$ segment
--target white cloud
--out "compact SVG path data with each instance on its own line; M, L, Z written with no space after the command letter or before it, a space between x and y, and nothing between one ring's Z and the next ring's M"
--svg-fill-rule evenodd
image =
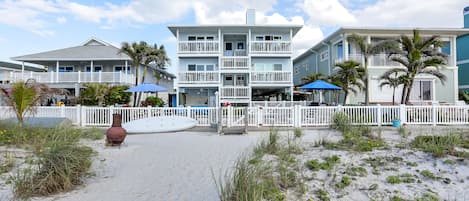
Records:
M352 12L357 18L360 26L395 26L418 27L451 27L455 28L463 26L463 20L462 11L464 7L468 5L467 0L453 0L449 1L433 0L413 0L411 3L407 0L379 0L374 4Z
M358 20L337 0L304 0L303 4L301 4L303 10L309 17L308 24L323 26L337 26L337 25L341 26L352 23L354 23Z
M57 16L56 20L59 24L63 24L67 22L67 18L62 16L58 17Z

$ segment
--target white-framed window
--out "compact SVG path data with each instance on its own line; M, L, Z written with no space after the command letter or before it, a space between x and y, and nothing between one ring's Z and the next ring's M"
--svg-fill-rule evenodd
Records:
M256 63L252 65L254 66L253 67L254 71L282 71L283 69L283 65L281 64L266 64L260 63Z
M199 71L197 72L206 71L213 71L217 70L216 65L217 64L188 64L187 67L187 71Z
M300 70L300 67L296 66L298 67L295 67L295 74L299 74Z
M72 66L60 66L58 70L60 72L74 72L74 67Z
M255 38L256 41L280 41L282 40L282 36L280 35L256 35Z
M426 79L428 80L415 80L412 87L411 95L410 99L413 101L432 101L433 99L433 80L432 80Z
M320 55L320 61L324 61L329 59L329 51L323 51Z
M208 36L204 35L190 35L187 37L188 41L213 41L215 40L215 36L209 35Z
M98 72L102 71L103 67L100 65L94 65L93 68L93 72ZM89 66L85 66L85 72L91 72L91 67Z
M114 66L114 72L124 72L125 70L125 65L118 65ZM127 67L127 73L131 73L131 67L129 64Z

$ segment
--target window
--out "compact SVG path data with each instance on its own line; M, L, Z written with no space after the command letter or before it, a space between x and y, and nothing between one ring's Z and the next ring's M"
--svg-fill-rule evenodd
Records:
M211 65L206 65L206 71L214 71L215 69L214 70L214 65L213 65L209 64Z
M295 67L295 74L299 74L300 68L301 67Z
M276 41L282 40L282 37L280 36L275 36L274 35L273 40Z
M208 36L207 35L206 40L211 41L215 40L214 39L214 37L212 36Z
M205 70L205 66L203 65L196 65L196 71L204 71Z
M227 76L226 75L225 80L229 81L233 80L233 77L231 76Z
M197 41L201 41L205 40L205 37L203 36L197 36L197 40L196 38Z
M75 69L71 66L61 66L63 67L59 67L59 72L73 72L74 70Z
M277 71L282 71L282 64L275 64L273 65L274 69L272 70Z
M188 36L188 40L191 41L195 41L196 39L196 37L194 36Z
M196 71L196 65L194 64L189 64L188 67L188 71Z
M98 72L102 71L102 66L98 65L94 66L93 67L93 72ZM86 72L91 72L91 67L90 66L86 66L85 69Z
M258 41L263 41L264 40L263 36L256 36L255 40Z
M321 53L320 56L320 61L324 61L329 59L329 52L327 51L325 51Z
M242 42L238 42L237 44L237 48L238 50L242 50L246 48L244 48L244 43Z
M444 40L443 45L441 48L441 52L447 55L451 55L451 46L449 41L445 41Z
M272 41L273 40L273 36L268 36L266 35L264 39L266 41Z
M114 72L118 72L125 71L125 66L114 66ZM127 67L127 73L129 73L132 71L130 70L131 66L129 64Z
M232 47L232 43L225 43L225 50L227 50L228 51L234 49Z
M418 101L432 101L433 99L433 92L432 94L433 86L433 81L431 80L416 80L413 85L411 95L411 100Z

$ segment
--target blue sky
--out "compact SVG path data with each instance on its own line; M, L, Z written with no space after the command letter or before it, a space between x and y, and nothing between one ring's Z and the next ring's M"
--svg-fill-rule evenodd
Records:
M262 0L258 1L248 0L229 1L225 0L77 0L0 0L0 56L0 60L7 61L12 57L78 45L91 37L95 37L119 46L121 42L143 41L165 45L171 58L175 60L175 40L166 27L171 24L213 24L220 23L224 24L243 23L246 9L255 8L257 17L256 23L269 24L301 24L305 26L294 39L295 54L299 54L341 26L421 27L449 27L458 28L463 26L462 9L469 4L466 0L413 0L411 4L406 0Z

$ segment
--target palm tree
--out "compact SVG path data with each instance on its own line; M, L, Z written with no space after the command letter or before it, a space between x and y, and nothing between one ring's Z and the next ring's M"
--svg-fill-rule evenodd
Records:
M111 92L111 88L108 84L104 84L88 83L90 84L85 84L85 88L81 94L80 95L80 100L83 105L95 105L102 106L105 102L106 95L107 95Z
M390 55L390 60L400 63L400 64L406 68L395 68L388 71L387 73L399 72L406 75L408 80L404 84L401 101L401 104L408 104L409 102L413 84L416 76L422 74L432 75L438 78L443 84L447 77L439 71L440 67L445 65L447 62L447 55L438 51L438 48L442 47L443 43L439 38L439 36L433 36L426 38L421 37L418 30L414 30L412 38L403 34L398 41L401 47L401 51Z
M364 62L363 64L364 68L364 77L363 82L364 80L365 98L365 105L369 105L369 79L368 70L369 60L373 55L380 54L388 52L395 52L398 48L396 41L388 40L381 41L375 44L369 43L366 37L354 33L347 37L347 41L357 46L363 58Z
M319 72L317 73L308 73L307 76L302 78L302 79L304 82L304 84L307 84L313 82L317 80L326 80L327 78L327 76Z
M143 62L143 58L145 54L147 45L147 43L143 41L139 42L141 43L133 42L132 44L126 43L128 42L123 42L121 46L120 53L124 53L126 54L132 59L134 68L135 68L135 77L136 75L135 81L135 85L138 85L139 73L139 67ZM137 98L137 94L134 94L134 107L138 105Z
M144 55L142 59L142 63L144 68L141 83L144 83L147 73L148 66L152 63L156 64L155 65L155 68L165 69L168 64L170 63L170 59L167 55L165 49L163 45L159 46L159 48L157 44L152 45L154 46L148 46L145 42L145 50ZM141 97L141 93L140 92L138 98L137 102L140 102ZM156 71L154 75L158 74ZM155 78L159 79L156 75Z
M349 92L358 93L357 88L359 89L363 89L363 81L365 69L363 68L359 62L353 61L346 61L342 63L337 63L334 72L331 76L331 80L335 80L336 84L337 84L344 90L345 94L344 101L344 106L346 103L347 97L349 93Z
M386 73L382 75L379 79L381 80L381 82L379 86L381 88L385 86L388 86L392 88L393 89L392 100L392 104L395 105L395 94L396 88L405 83L407 79L406 80L406 75L399 75L399 73L397 72L394 72L390 73Z
M12 85L11 91L5 88L0 87L0 93L5 99L6 104L11 107L18 121L18 125L22 126L24 121L24 117L28 114L32 114L35 110L34 106L40 105L41 101L46 97L51 94L67 94L65 90L55 89L50 89L47 85L41 84L36 83L34 79L29 79L25 82L17 82Z

